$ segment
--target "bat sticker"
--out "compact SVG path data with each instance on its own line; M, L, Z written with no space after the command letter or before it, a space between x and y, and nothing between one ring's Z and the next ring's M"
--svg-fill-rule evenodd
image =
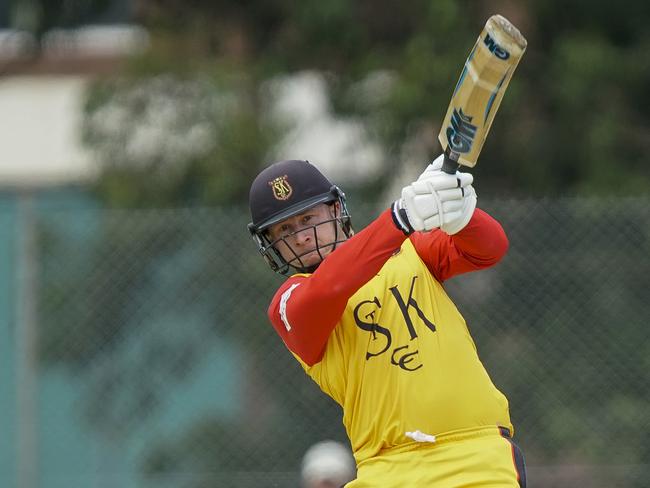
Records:
M451 126L447 128L446 133L450 149L458 153L466 153L470 151L476 134L477 126L471 123L472 121L472 116L465 115L461 109L454 109L451 119Z

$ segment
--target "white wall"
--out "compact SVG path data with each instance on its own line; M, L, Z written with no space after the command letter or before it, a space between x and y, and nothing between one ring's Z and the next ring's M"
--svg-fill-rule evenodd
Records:
M90 180L94 173L92 153L82 146L80 130L83 112L84 91L90 77L78 75L0 77L0 187L53 185ZM380 166L382 155L380 149L369 140L361 124L353 120L340 120L331 114L323 78L314 73L304 73L277 80L271 92L274 115L292 127L284 140L280 141L271 157L277 159L309 159L323 169L334 181L353 182L375 177Z
M14 76L0 78L0 186L15 186L48 185L87 180L92 174L91 155L83 149L80 139L80 128L84 88L88 78L81 76Z

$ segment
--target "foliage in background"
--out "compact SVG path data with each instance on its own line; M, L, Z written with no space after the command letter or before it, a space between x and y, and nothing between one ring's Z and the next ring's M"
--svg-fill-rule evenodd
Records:
M201 72L193 76L161 73L139 78L119 78L98 82L88 102L84 136L85 142L98 153L102 174L96 185L96 190L103 200L112 205L132 207L163 207L173 205L213 205L233 202L248 192L248 186L260 161L274 139L274 128L260 118L256 91L247 88L249 80L242 76L217 79Z
M130 81L101 81L92 93L88 104L87 143L98 152L107 178L99 186L101 197L113 204L139 205L169 203L245 202L247 185L285 129L270 122L265 110L271 102L260 87L275 76L311 69L326 73L333 107L342 116L352 116L363 122L385 153L380 180L364 183L375 193L390 184L396 165L413 156L403 149L418 140L430 158L438 152L437 132L462 64L493 6L473 1L442 1L350 0L293 2L250 0L244 2L193 0L142 1L137 17L152 33L152 49L133 61L123 77ZM641 0L628 0L626 9L611 9L597 3L588 7L530 0L524 4L509 4L500 11L522 29L530 44L504 101L475 173L483 194L502 193L525 195L562 194L638 194L650 187L647 155L650 151L649 116L641 107L649 105L650 67L650 39L645 28L650 18ZM115 162L115 153L103 151L105 141L122 141L114 134L94 130L96 116L134 91L145 91L160 76L176 79L179 85L207 81L206 98L234 97L237 101L227 115L232 123L224 124L202 104L188 100L185 130L195 123L212 123L213 149L178 157L167 181L149 181L135 168ZM137 133L145 122L137 116L127 120L122 130ZM112 191L116 186L141 196L136 202ZM157 101L140 99L139 111L149 112L148 104Z

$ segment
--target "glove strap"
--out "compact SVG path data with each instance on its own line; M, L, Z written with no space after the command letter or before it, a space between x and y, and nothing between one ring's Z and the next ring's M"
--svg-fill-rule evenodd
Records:
M391 211L391 215L394 223L396 227L400 230L407 236L408 236L414 232L414 230L410 223L405 209L401 205L401 201L397 200L392 204Z

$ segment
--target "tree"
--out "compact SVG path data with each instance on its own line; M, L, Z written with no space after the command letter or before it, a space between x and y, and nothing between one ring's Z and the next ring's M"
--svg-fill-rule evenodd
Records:
M87 24L94 23L105 14L111 5L118 2L107 0L84 0L77 2L68 2L64 0L12 0L11 23L12 27L30 32L36 37L37 43L36 48L40 49L44 35L53 28L72 28Z

